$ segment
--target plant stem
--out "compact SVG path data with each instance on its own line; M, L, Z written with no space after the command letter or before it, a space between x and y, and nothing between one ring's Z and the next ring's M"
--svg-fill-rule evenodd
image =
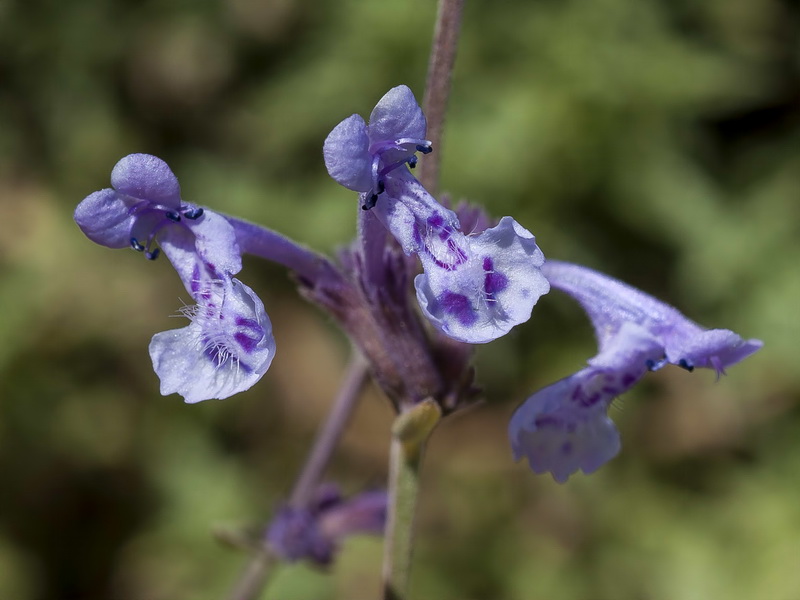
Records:
M398 416L393 426L390 450L389 501L384 546L383 579L383 600L407 600L413 541L414 518L419 490L419 478L421 462L427 440L441 418L441 409L435 401L429 399L415 405Z
M435 151L420 163L420 181L432 195L436 195L438 190L441 149L446 108L451 85L451 78L455 61L464 0L440 0L429 63L423 107L428 122L427 137L431 141Z
M310 502L340 438L353 413L368 375L367 363L359 354L355 353L347 370L345 377L326 421L318 433L304 466L297 479L290 497L289 504L298 508L303 508ZM260 596L273 566L276 562L276 558L265 545L255 553L228 598L230 600L254 600Z
M326 421L318 433L307 459L290 496L289 504L297 508L306 507L311 500L341 436L353 413L368 375L367 363L356 351L349 365L337 396Z

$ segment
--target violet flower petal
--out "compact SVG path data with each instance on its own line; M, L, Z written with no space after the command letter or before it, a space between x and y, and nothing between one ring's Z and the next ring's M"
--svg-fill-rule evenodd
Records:
M687 318L678 310L635 288L608 276L585 267L558 261L548 261L541 269L553 287L569 294L581 304L593 324L601 351L612 337L625 322L637 323L659 339L663 345L668 362L688 368L698 367L713 368L719 373L757 351L764 343L756 339L745 340L730 330L707 330Z
M112 187L120 193L136 198L159 204L167 208L178 209L181 203L180 196L180 187L176 177L166 163L160 158L147 154L131 154L121 159L112 170L111 179Z
M454 339L470 343L486 343L505 335L513 327L528 320L538 299L549 291L549 284L540 271L545 257L536 244L534 236L511 217L504 217L498 225L475 236L466 238L468 261L449 269L421 256L425 272L415 278L415 284L419 304L429 320L446 334Z
M191 322L187 327L155 334L149 346L154 369L160 378L162 395L180 393L188 404L210 399L223 399L248 389L258 381L268 369L275 354L275 345L270 321L258 296L247 286L235 279L224 278L220 280L205 280L196 293L197 305L184 308L183 313Z
M370 144L379 144L388 140L411 139L425 139L427 125L425 116L412 91L406 85L400 85L389 90L378 102L371 113L368 128Z
M326 167L331 177L341 185L354 191L366 192L372 189L373 183L373 175L372 170L373 158L369 151L370 142L367 133L367 126L361 116L354 114L337 125L326 138L323 147L323 154Z
M387 92L373 109L368 126L359 115L352 115L337 125L327 137L323 146L323 153L328 171L332 178L345 187L366 194L363 206L371 209L388 184L388 179L399 173L407 172L405 165L415 166L416 162L416 152L431 152L430 142L424 139L426 124L425 118L411 90L405 86L398 86Z
M386 193L373 209L374 213L399 243L406 254L420 254L447 268L463 263L467 260L466 238L459 230L459 222L455 213L439 204L411 174L406 171L387 179Z
M74 219L81 230L89 239L98 244L115 249L129 247L134 218L130 211L131 203L126 197L112 189L108 188L91 194L78 204L74 213Z
M535 393L514 412L509 425L509 434L515 459L527 458L531 469L538 474L550 472L556 481L563 483L578 469L589 475L617 454L620 448L619 434L606 413L614 399L632 387L647 371L647 363L663 356L663 345L646 330L628 321L608 341L605 350L589 361L589 366Z

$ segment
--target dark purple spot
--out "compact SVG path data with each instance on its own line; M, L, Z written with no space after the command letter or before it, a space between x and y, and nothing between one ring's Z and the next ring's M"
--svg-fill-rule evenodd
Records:
M629 373L625 373L622 377L621 382L623 387L627 388L634 384L637 378L633 375Z
M619 395L620 391L615 387L609 386L604 386L601 391L609 395L614 396Z
M445 292L439 299L440 304L444 312L454 315L459 322L466 327L472 325L477 321L477 316L471 305L468 298L464 295L451 292Z
M501 273L495 272L493 273L486 273L484 280L484 288L485 292L489 298L494 299L496 294L507 288L508 284L508 278Z
M235 341L250 355L256 348L261 338L254 338L249 336L243 332L235 332L234 337Z
M430 227L437 228L441 228L444 224L444 219L442 215L437 213L427 218L427 223Z
M492 258L487 256L483 260L483 269L487 272L484 279L484 291L489 299L495 299L495 295L499 292L503 291L508 285L508 278L504 275L502 273L494 272L494 266Z
M259 324L256 320L247 318L245 317L237 316L235 320L236 326L248 328L261 331L261 328Z
M570 455L572 453L573 447L573 446L571 442L567 441L562 444L561 449L561 453L566 456Z
M537 428L549 428L563 429L564 425L563 421L552 415L543 415L535 419L534 424Z
M597 392L587 397L582 397L579 402L581 406L586 407L590 407L596 404L600 401L603 396Z

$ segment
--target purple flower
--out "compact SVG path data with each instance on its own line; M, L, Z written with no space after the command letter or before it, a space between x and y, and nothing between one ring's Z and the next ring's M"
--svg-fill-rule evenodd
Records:
M363 533L381 534L385 524L388 500L385 491L369 491L345 500L334 484L324 484L319 489L309 508L284 507L280 509L270 525L266 536L271 548L286 561L308 559L320 565L330 564L341 541L349 536Z
M327 138L324 147L326 165L331 176L339 183L362 194L365 209L370 209L397 241L406 254L418 254L425 273L416 279L417 297L424 313L435 326L454 339L470 343L487 343L507 333L513 326L528 320L538 298L549 290L549 285L538 269L545 260L532 234L509 217L505 217L498 226L474 236L465 235L454 212L440 205L403 165L415 166L415 151L430 152L430 143L421 139L425 134L425 118L411 91L404 85L391 90L378 102L367 126L359 115L353 115L338 125Z
M153 260L160 254L155 242L166 252L170 247L177 246L175 255L181 254L191 248L216 271L234 274L241 270L241 257L232 226L222 217L195 205L182 202L178 180L163 160L147 154L131 154L120 160L111 172L112 187L95 192L82 201L75 210L75 221L87 237L98 244L113 248L131 247ZM185 270L173 262L186 283Z
M620 446L619 434L606 413L614 398L628 390L650 370L657 370L669 362L690 371L697 367L714 369L719 376L725 369L757 351L764 344L758 339L745 340L730 330L707 330L688 319L674 308L626 284L585 267L549 260L541 269L551 285L571 295L583 306L594 326L599 347L598 355L588 361L588 367L533 394L512 416L509 432L515 459L526 457L535 473L550 472L556 481L563 482L579 469L589 474L618 454Z
M228 397L253 385L266 371L274 355L275 347L269 319L261 302L251 289L232 277L242 268L241 255L233 226L223 216L182 201L177 179L165 162L153 155L133 154L122 158L113 169L111 177L112 187L91 194L77 206L74 217L79 227L93 242L113 248L131 247L153 260L163 251L175 268L196 304L181 310L192 321L186 328L156 334L149 346L156 373L161 377L161 394L180 393L189 402Z
M405 85L394 87L382 97L373 110L368 124L357 114L350 116L334 128L324 142L323 153L326 166L332 178L348 189L364 193L364 209L372 208L385 189L387 177L398 171L404 171L407 163L412 169L417 163L416 152L428 153L432 151L430 141L424 139L427 126L426 120L410 89Z
M451 267L429 256L420 255L425 272L415 278L415 285L419 303L426 316L445 333L452 338L470 343L483 343L491 341L507 333L512 327L529 319L534 305L539 297L547 293L550 286L540 271L545 257L536 244L534 236L510 217L504 217L498 225L472 237L458 233L459 245L464 261Z

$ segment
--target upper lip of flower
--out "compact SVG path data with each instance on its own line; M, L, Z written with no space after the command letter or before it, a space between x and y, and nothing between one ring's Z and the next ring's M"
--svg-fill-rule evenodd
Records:
M413 169L417 163L416 151L426 154L432 151L431 141L424 139L427 124L425 118L412 92L407 86L402 85L391 89L382 97L373 110L368 124L357 114L352 115L337 125L327 137L323 146L323 153L328 171L332 178L345 187L365 194L363 209L369 209L375 206L378 197L385 192L387 178L396 170L407 164Z

